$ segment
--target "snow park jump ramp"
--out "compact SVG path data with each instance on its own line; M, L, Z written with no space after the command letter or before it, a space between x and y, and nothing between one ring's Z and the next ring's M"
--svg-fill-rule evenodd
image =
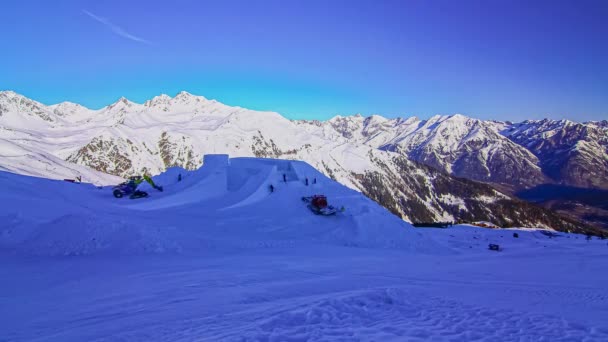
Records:
M166 172L154 177L155 183L162 184L166 191L159 193L148 185L143 183L140 189L149 192L152 196L145 201L137 203L129 203L129 208L143 210L155 210L197 203L203 205L208 209L225 209L248 205L264 199L270 194L270 184L278 190L287 184L294 186L308 177L311 183L314 178L326 178L304 162L285 160L241 157L229 159L228 155L205 155L202 167L194 171L189 171L179 168L171 168ZM176 181L181 173L182 181Z
M430 248L428 244L418 244L415 236L407 237L409 224L391 214L384 208L360 194L328 178L308 164L300 161L256 158L227 158L227 156L207 156L201 169L193 171L182 180L185 184L181 185L177 182L168 184L162 194L150 189L153 196L130 207L147 211L153 210L165 216L190 216L194 214L208 218L217 217L213 225L229 231L229 226L238 227L234 234L254 240L262 236L270 238L279 237L284 240L305 238L319 242L359 246L380 246L388 248L412 248L419 249ZM348 211L332 217L317 216L311 213L300 198L322 192L329 197L330 203L338 207L346 207ZM154 177L160 182L164 174ZM274 186L274 192L270 192L270 185ZM173 170L172 179L177 179ZM304 181L308 177L309 185Z
M129 203L129 208L144 210L155 210L159 209L179 206L191 203L199 202L220 197L225 196L228 186L228 177L229 159L228 155L205 155L203 161L203 166L196 170L190 171L180 168L172 168L161 174L153 177L154 182L162 185L165 191L160 193L146 183L142 183L139 188L152 194L148 201L136 203Z
M165 191L160 193L146 184L139 188L153 195L144 202L129 204L130 208L144 210L155 210L197 203L209 210L214 210L234 206L241 206L250 204L263 199L270 194L269 188L272 183L276 184L285 172L290 172L290 179L294 181L297 177L290 166L290 161L267 160L254 158L237 158L229 159L227 155L205 155L202 168L195 171L189 171L179 168L173 168L164 173L153 178L155 183L162 184ZM177 181L180 174L182 181Z

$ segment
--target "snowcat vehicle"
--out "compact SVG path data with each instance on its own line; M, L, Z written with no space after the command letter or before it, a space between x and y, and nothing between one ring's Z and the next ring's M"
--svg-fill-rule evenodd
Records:
M121 198L128 195L130 199L144 198L148 197L148 193L144 191L138 190L136 188L131 182L125 182L113 187L113 195L117 198Z
M322 195L312 195L314 196L302 197L302 200L307 203L307 207L314 213L318 215L322 215L327 216L336 214L337 210L336 208L328 204L326 196Z

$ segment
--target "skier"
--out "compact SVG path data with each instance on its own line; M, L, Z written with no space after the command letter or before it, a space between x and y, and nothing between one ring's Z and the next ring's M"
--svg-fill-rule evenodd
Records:
M305 179L305 185L308 186L309 185L309 181L307 177Z
M269 190L270 188L270 193L273 193L274 191L274 186L271 184L270 183Z
M316 184L317 183L316 176L313 180L313 184Z
M283 174L283 180L286 184L286 174Z

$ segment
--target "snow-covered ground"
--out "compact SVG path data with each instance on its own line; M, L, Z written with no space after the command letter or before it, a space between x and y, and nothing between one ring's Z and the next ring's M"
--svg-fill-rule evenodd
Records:
M188 171L174 168L154 179L166 189L162 193L148 188L151 198L134 200L113 198L109 188L0 173L0 329L0 341L398 341L608 341L608 245L605 241L566 234L552 238L535 229L497 230L458 225L447 229L414 228L360 194L334 182L303 162L209 156L200 170ZM333 217L313 216L300 197L316 193L327 194L329 203L346 209ZM500 244L502 251L488 251L488 243Z

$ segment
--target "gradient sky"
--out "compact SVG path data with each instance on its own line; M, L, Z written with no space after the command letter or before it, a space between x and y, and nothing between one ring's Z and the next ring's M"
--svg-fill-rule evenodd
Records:
M349 0L149 1L7 1L2 2L0 13L0 90L13 90L47 104L70 100L96 109L111 103L122 95L138 103L161 93L173 95L182 90L246 108L278 111L290 118L325 119L337 114L380 114L390 117L416 115L424 119L435 114L460 113L484 119L519 120L545 117L584 120L608 119L608 1L481 0L477 1L386 0L366 1Z

